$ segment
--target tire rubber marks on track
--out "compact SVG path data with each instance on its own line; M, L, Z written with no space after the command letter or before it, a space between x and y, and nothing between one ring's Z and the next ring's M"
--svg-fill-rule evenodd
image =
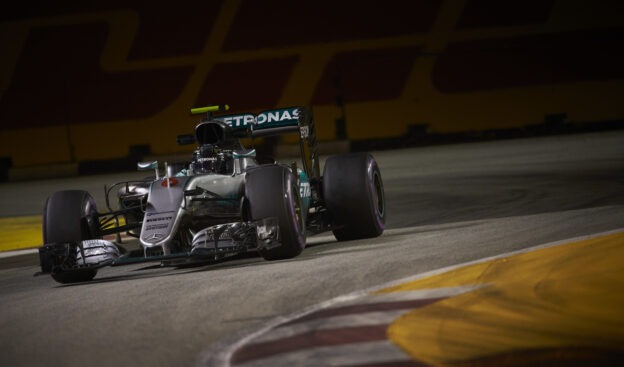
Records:
M446 298L471 291L477 288L470 286L456 287L396 293L369 295L350 300L335 303L328 307L321 307L270 328L244 343L230 354L228 362L233 366L296 365L342 365L346 363L350 365L366 365L386 363L414 366L421 365L387 339L387 330L391 323L402 315L415 309L429 305Z

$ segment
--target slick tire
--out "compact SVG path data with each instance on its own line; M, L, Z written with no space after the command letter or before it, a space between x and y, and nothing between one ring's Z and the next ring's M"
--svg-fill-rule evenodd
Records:
M323 175L323 195L330 222L332 226L332 231L337 240L343 241L377 237L384 232L386 217L386 209L383 182L379 168L373 156L368 153L353 153L342 155L330 156L325 163Z
M265 260L276 260L292 258L299 255L305 247L306 241L305 215L302 211L302 206L296 177L285 167L274 165L265 165L249 171L246 176L245 191L246 205L249 219L253 221L271 217L277 218L279 227L280 246L271 248L259 245L259 253Z
M43 239L45 244L73 242L77 242L95 238L96 228L97 230L96 216L97 210L94 198L88 192L81 190L66 190L53 193L47 200L44 208L43 219ZM94 278L97 272L97 269L85 269L78 271L53 273L52 276L58 283L71 283L88 281Z

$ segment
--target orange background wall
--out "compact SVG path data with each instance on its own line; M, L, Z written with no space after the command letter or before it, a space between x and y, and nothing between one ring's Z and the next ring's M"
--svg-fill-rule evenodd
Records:
M337 95L345 101L346 131L349 139L360 140L404 136L412 124L429 124L431 132L441 133L516 127L542 122L547 114L566 113L570 120L587 122L624 119L624 5L619 1L543 0L505 0L323 1L249 0L193 1L163 2L110 0L86 2L23 2L14 11L0 15L0 157L10 157L15 167L84 160L116 158L127 155L130 145L149 144L155 155L184 151L175 144L175 135L192 131L198 117L188 116L189 107L228 102L236 112L254 112L278 106L313 105L320 140L336 139L334 122L342 113L335 103Z

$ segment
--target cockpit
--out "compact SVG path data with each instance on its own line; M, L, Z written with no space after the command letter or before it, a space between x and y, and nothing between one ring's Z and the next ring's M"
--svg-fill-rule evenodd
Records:
M195 130L195 135L196 141L199 145L197 149L193 152L192 160L186 173L187 175L210 174L235 174L244 171L248 165L255 165L255 150L248 150L244 148L238 139L232 136L231 127L220 121L214 120L200 123Z
M193 158L188 169L194 174L206 174L210 173L221 174L229 174L233 173L234 164L233 163L233 152L230 150L224 150L210 144L206 144L199 147L193 154Z

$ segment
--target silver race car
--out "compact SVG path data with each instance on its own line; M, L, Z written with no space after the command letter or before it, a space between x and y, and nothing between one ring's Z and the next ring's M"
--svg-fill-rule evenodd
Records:
M288 259L299 255L306 245L306 236L331 230L339 241L376 237L384 231L386 213L381 173L373 156L367 153L353 153L327 157L321 175L314 124L310 108L301 107L277 109L256 114L242 114L213 117L212 113L228 111L228 106L212 106L190 110L194 114L207 114L196 127L194 134L178 136L178 144L197 144L190 162L165 166L162 176L157 162L138 162L138 170L154 170L155 175L147 180L121 182L105 187L107 211L99 212L93 198L87 191L71 190L55 192L46 200L43 217L43 245L39 250L42 273L48 273L61 284L92 280L100 267L147 261L159 261L166 265L178 265L193 262L212 262L249 251L256 251L266 260ZM301 152L300 163L282 164L275 162L261 164L256 158L256 150L243 147L240 138L267 136L291 132L298 133ZM130 251L123 246L129 236L139 238L140 248Z

